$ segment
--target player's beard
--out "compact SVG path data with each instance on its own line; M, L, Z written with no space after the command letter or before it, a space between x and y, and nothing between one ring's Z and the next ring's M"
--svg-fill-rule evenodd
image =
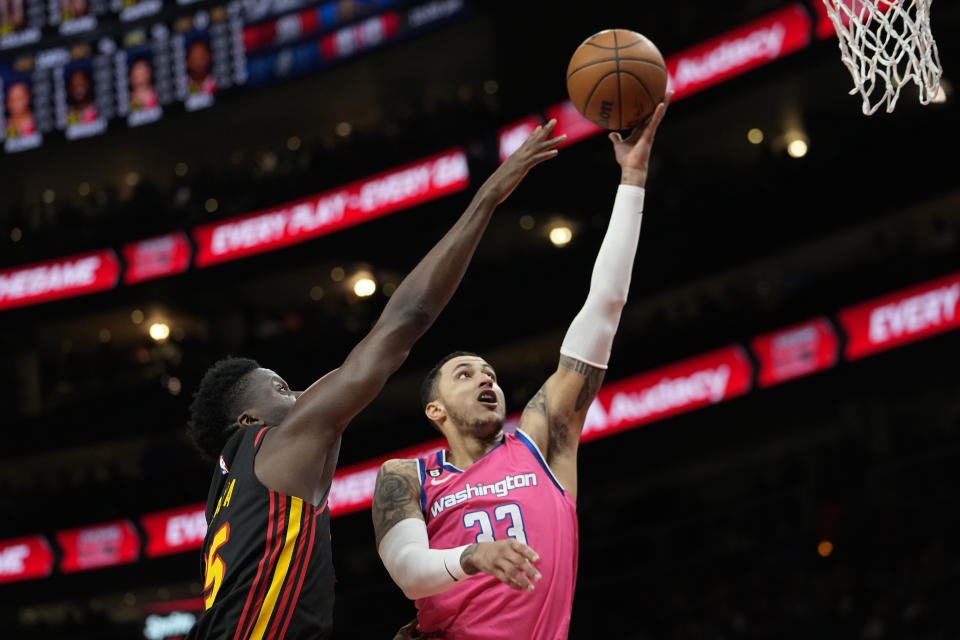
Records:
M468 417L465 412L463 413L448 407L447 412L453 422L470 435L481 438L488 437L497 433L502 429L504 420L498 414L479 417Z

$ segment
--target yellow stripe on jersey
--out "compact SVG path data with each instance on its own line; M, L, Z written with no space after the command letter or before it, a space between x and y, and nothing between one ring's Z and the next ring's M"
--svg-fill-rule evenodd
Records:
M226 497L223 504L224 507L229 507L232 496L233 491L236 483L236 477L230 481L231 482L227 491Z
M228 506L231 498L234 486L236 482L236 478L234 478L224 490L219 499L214 513L212 518L216 518L221 508Z
M275 572L251 636L251 640L262 640L288 572L290 563L299 533L303 502L300 498L291 497L291 502L286 537Z

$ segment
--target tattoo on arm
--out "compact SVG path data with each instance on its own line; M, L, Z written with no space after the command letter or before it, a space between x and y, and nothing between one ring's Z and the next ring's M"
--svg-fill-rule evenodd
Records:
M479 569L472 563L472 557L475 553L477 549L477 544L475 543L466 548L461 555L460 560L461 566L467 575L473 575L479 572Z
M421 517L418 498L418 481L415 470L405 461L398 463L385 463L378 473L373 497L372 514L377 546L389 530L401 520L412 517Z
M571 370L579 374L584 377L584 381L576 401L575 408L578 411L582 410L596 395L602 383L605 372L604 370L590 365L574 358L563 355L560 356L560 366Z
M547 415L546 402L546 385L543 385L537 392L531 400L527 403L526 408L527 409L545 416Z

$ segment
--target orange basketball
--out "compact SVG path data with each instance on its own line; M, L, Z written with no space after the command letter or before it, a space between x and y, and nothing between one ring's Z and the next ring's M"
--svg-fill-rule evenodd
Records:
M646 37L636 32L624 29L607 29L590 36L573 53L567 69L567 90L573 104L584 117L603 128L613 130L629 129L641 124L664 98L667 84L665 61L657 47Z

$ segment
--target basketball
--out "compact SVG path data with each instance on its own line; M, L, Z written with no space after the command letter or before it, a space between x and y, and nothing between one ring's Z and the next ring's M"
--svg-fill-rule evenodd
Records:
M667 85L667 76L664 58L656 46L648 38L634 31L623 29L607 29L592 35L577 47L570 60L567 71L567 88L570 99L579 112L590 121L604 129L615 130L631 129L641 124L664 98Z

